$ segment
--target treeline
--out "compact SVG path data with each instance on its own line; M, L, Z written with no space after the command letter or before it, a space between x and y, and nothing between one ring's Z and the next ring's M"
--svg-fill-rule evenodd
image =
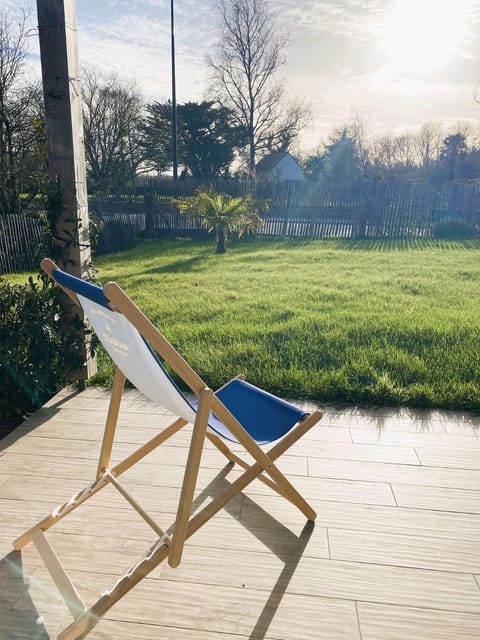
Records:
M252 177L259 159L268 153L290 151L300 163L308 180L344 183L360 179L379 181L408 181L438 183L480 178L480 129L470 124L462 124L448 131L439 124L427 123L416 132L393 135L371 136L360 119L336 128L313 154L300 156L294 153L299 136L308 119L308 108L304 105L285 102L285 89L274 75L284 59L281 53L286 41L276 28L267 0L234 0L243 12L235 13L231 0L224 0L220 17L223 25L215 53L209 61L213 80L205 95L212 97L200 102L188 102L176 106L179 175L198 179ZM145 101L137 87L114 74L107 74L95 68L84 68L83 73L84 138L89 192L100 195L135 185L141 175L169 175L172 168L172 104L168 101ZM41 83L26 82L24 75L27 52L27 28L25 16L13 19L0 9L0 214L17 213L29 206L39 193L44 192L49 177ZM257 52L254 69L244 64L245 41Z
M129 85L113 74L107 75L93 69L85 69L83 87L84 136L89 190L94 193L107 193L126 186L132 186L139 175L148 174L161 175L172 170L172 106L169 101L144 103L141 96L133 85ZM213 101L189 102L177 106L177 136L178 158L181 175L197 178L216 176L228 177L234 159L245 145L245 140L241 129L235 121L229 109L215 104Z
M480 178L480 127L469 122L461 122L447 129L440 123L426 123L416 131L391 135L371 136L360 117L353 122L335 129L317 151L303 159L304 174L309 180L316 181L323 180L335 182L347 182L358 179L381 181L409 181L435 184L476 179Z
M285 88L277 73L283 63L287 37L278 28L268 0L222 0L218 7L219 17L218 39L207 63L211 71L210 83L205 92L207 100L177 105L178 162L182 174L198 178L230 175L235 159L252 176L258 158L270 151L284 151L291 148L308 119L308 108L300 103L288 103ZM91 192L102 193L132 184L140 174L172 171L172 104L156 100L145 102L135 85L116 76L90 68L83 71L84 136L89 186ZM15 213L27 205L41 189L48 174L43 126L44 120L40 85L26 82L24 78L29 36L25 15L0 10L0 214Z

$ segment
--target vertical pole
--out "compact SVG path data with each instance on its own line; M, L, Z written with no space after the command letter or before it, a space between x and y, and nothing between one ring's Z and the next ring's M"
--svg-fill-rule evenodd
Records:
M174 0L171 0L170 4L171 12L171 67L172 89L172 145L173 167L173 178L175 181L178 177L177 129L177 117L176 94L176 84L175 61L175 40L174 17Z
M91 259L89 236L89 225L82 115L81 95L77 37L76 9L75 0L37 0L37 8L43 87L45 106L47 139L49 163L52 178L59 181L61 189L62 211L58 219L56 233L58 246L63 252L63 267L70 273L81 278L88 277ZM77 379L85 379L96 372L96 362L90 356L85 337L83 343L84 367L79 371L75 371L71 376Z

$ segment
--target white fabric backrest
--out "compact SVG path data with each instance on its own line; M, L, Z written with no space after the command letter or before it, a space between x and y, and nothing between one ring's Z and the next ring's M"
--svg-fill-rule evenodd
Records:
M195 413L192 407L165 372L149 349L139 332L123 314L112 311L78 294L79 300L88 319L99 339L117 366L137 389L152 401L158 403L177 416L193 423L195 419Z

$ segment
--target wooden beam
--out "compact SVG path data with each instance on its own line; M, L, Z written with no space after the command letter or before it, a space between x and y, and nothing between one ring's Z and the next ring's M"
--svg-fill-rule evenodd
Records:
M37 0L37 9L43 88L45 107L48 154L51 179L60 181L62 208L57 221L56 235L58 248L62 255L62 268L79 278L86 278L90 271L91 257L89 235L89 224L82 114L79 59L78 54L76 12L75 0ZM85 363L81 369L72 373L71 377L75 379L85 379L96 373L96 362L90 353L86 337L83 336L83 359ZM73 315L82 315L77 308L71 308L70 301L66 300L65 308Z
M137 512L148 525L156 532L159 537L164 539L165 543L168 543L169 537L158 525L140 505L133 497L116 479L107 469L106 474L110 477L110 482L117 490Z

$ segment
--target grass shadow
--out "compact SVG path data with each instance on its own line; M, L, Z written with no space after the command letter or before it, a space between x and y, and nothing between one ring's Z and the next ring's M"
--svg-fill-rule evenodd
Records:
M343 250L370 252L384 252L422 250L431 249L437 249L459 251L478 250L480 247L480 239L460 240L441 240L433 238L407 238L351 238L325 241L331 248Z
M195 268L204 263L205 255L201 255L186 259L180 259L174 262L161 266L145 270L143 274L161 274L189 273L196 270Z

